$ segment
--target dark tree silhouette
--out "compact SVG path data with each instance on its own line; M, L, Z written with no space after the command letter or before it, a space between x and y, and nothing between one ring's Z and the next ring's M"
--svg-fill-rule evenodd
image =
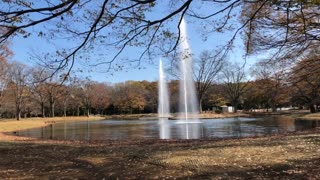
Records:
M87 56L88 52L95 52L103 58L99 59L90 60L90 65L99 65L103 64L107 65L107 69L114 67L121 67L123 63L115 63L115 66L111 66L116 59L123 58L125 49L130 47L135 48L140 55L137 57L130 57L129 62L139 62L144 58L152 58L153 56L168 55L174 52L179 42L180 32L179 25L183 17L187 16L192 19L202 22L208 25L209 32L222 32L226 30L231 30L233 34L222 49L226 54L232 47L236 36L250 24L262 8L266 5L270 5L267 0L246 1L236 0L207 0L197 1L193 0L173 1L139 0L133 0L123 1L119 0L89 1L68 0L64 1L53 1L45 0L33 2L28 0L10 1L1 1L0 20L0 27L3 31L0 36L0 44L5 43L8 39L17 35L21 35L26 38L30 36L37 36L40 38L45 38L51 42L58 38L68 42L63 44L67 47L57 49L41 58L45 66L56 71L63 69L72 69L76 60L83 58L89 61ZM237 20L241 8L252 4L257 4L256 8L248 14L240 25L231 19ZM103 52L107 49L109 54ZM159 10L165 9L164 13Z

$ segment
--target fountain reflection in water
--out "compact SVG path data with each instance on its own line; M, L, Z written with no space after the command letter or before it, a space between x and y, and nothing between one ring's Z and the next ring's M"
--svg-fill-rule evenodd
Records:
M158 110L159 124L159 128L160 138L163 139L170 139L170 133L169 129L170 129L168 120L170 112L169 104L169 100L168 91L166 80L164 73L162 64L162 60L160 58L159 65L159 76L158 93L159 91L158 100L159 104L158 105Z

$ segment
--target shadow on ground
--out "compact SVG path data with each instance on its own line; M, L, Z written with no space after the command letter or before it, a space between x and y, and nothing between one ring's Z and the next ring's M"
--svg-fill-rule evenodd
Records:
M266 137L222 140L188 141L153 141L113 142L69 142L47 141L6 141L0 141L0 179L118 179L161 179L165 178L172 179L216 179L220 178L237 179L261 179L265 178L276 179L320 179L320 136L319 131L308 133Z

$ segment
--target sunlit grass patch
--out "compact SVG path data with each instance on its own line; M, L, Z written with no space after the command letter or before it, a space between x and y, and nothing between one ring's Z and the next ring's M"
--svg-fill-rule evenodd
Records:
M30 118L22 119L18 121L14 119L5 119L0 121L0 132L11 132L28 129L33 128L35 128L45 126L49 124L61 122L66 121L71 121L90 120L101 120L106 118L104 117L97 116L93 116L87 117L83 116L77 117L64 117L44 118Z

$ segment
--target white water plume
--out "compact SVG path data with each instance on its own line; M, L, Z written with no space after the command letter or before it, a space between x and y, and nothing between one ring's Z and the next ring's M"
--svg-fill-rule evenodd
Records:
M199 113L197 96L196 95L195 85L193 79L192 63L191 52L188 42L187 37L186 24L183 18L180 27L180 43L181 41L180 48L180 72L181 76L180 85L180 101L179 106L180 116L181 120L180 123L185 123L185 127L183 127L185 130L185 138L190 139L199 138L200 134L199 130L192 128L195 127L188 124L193 123L200 123L198 116Z
M158 90L159 94L158 95L158 111L159 123L160 129L159 127L160 137L162 139L169 139L170 137L169 127L168 123L169 113L170 115L169 98L167 84L163 69L162 61L160 58L159 65L159 73Z

